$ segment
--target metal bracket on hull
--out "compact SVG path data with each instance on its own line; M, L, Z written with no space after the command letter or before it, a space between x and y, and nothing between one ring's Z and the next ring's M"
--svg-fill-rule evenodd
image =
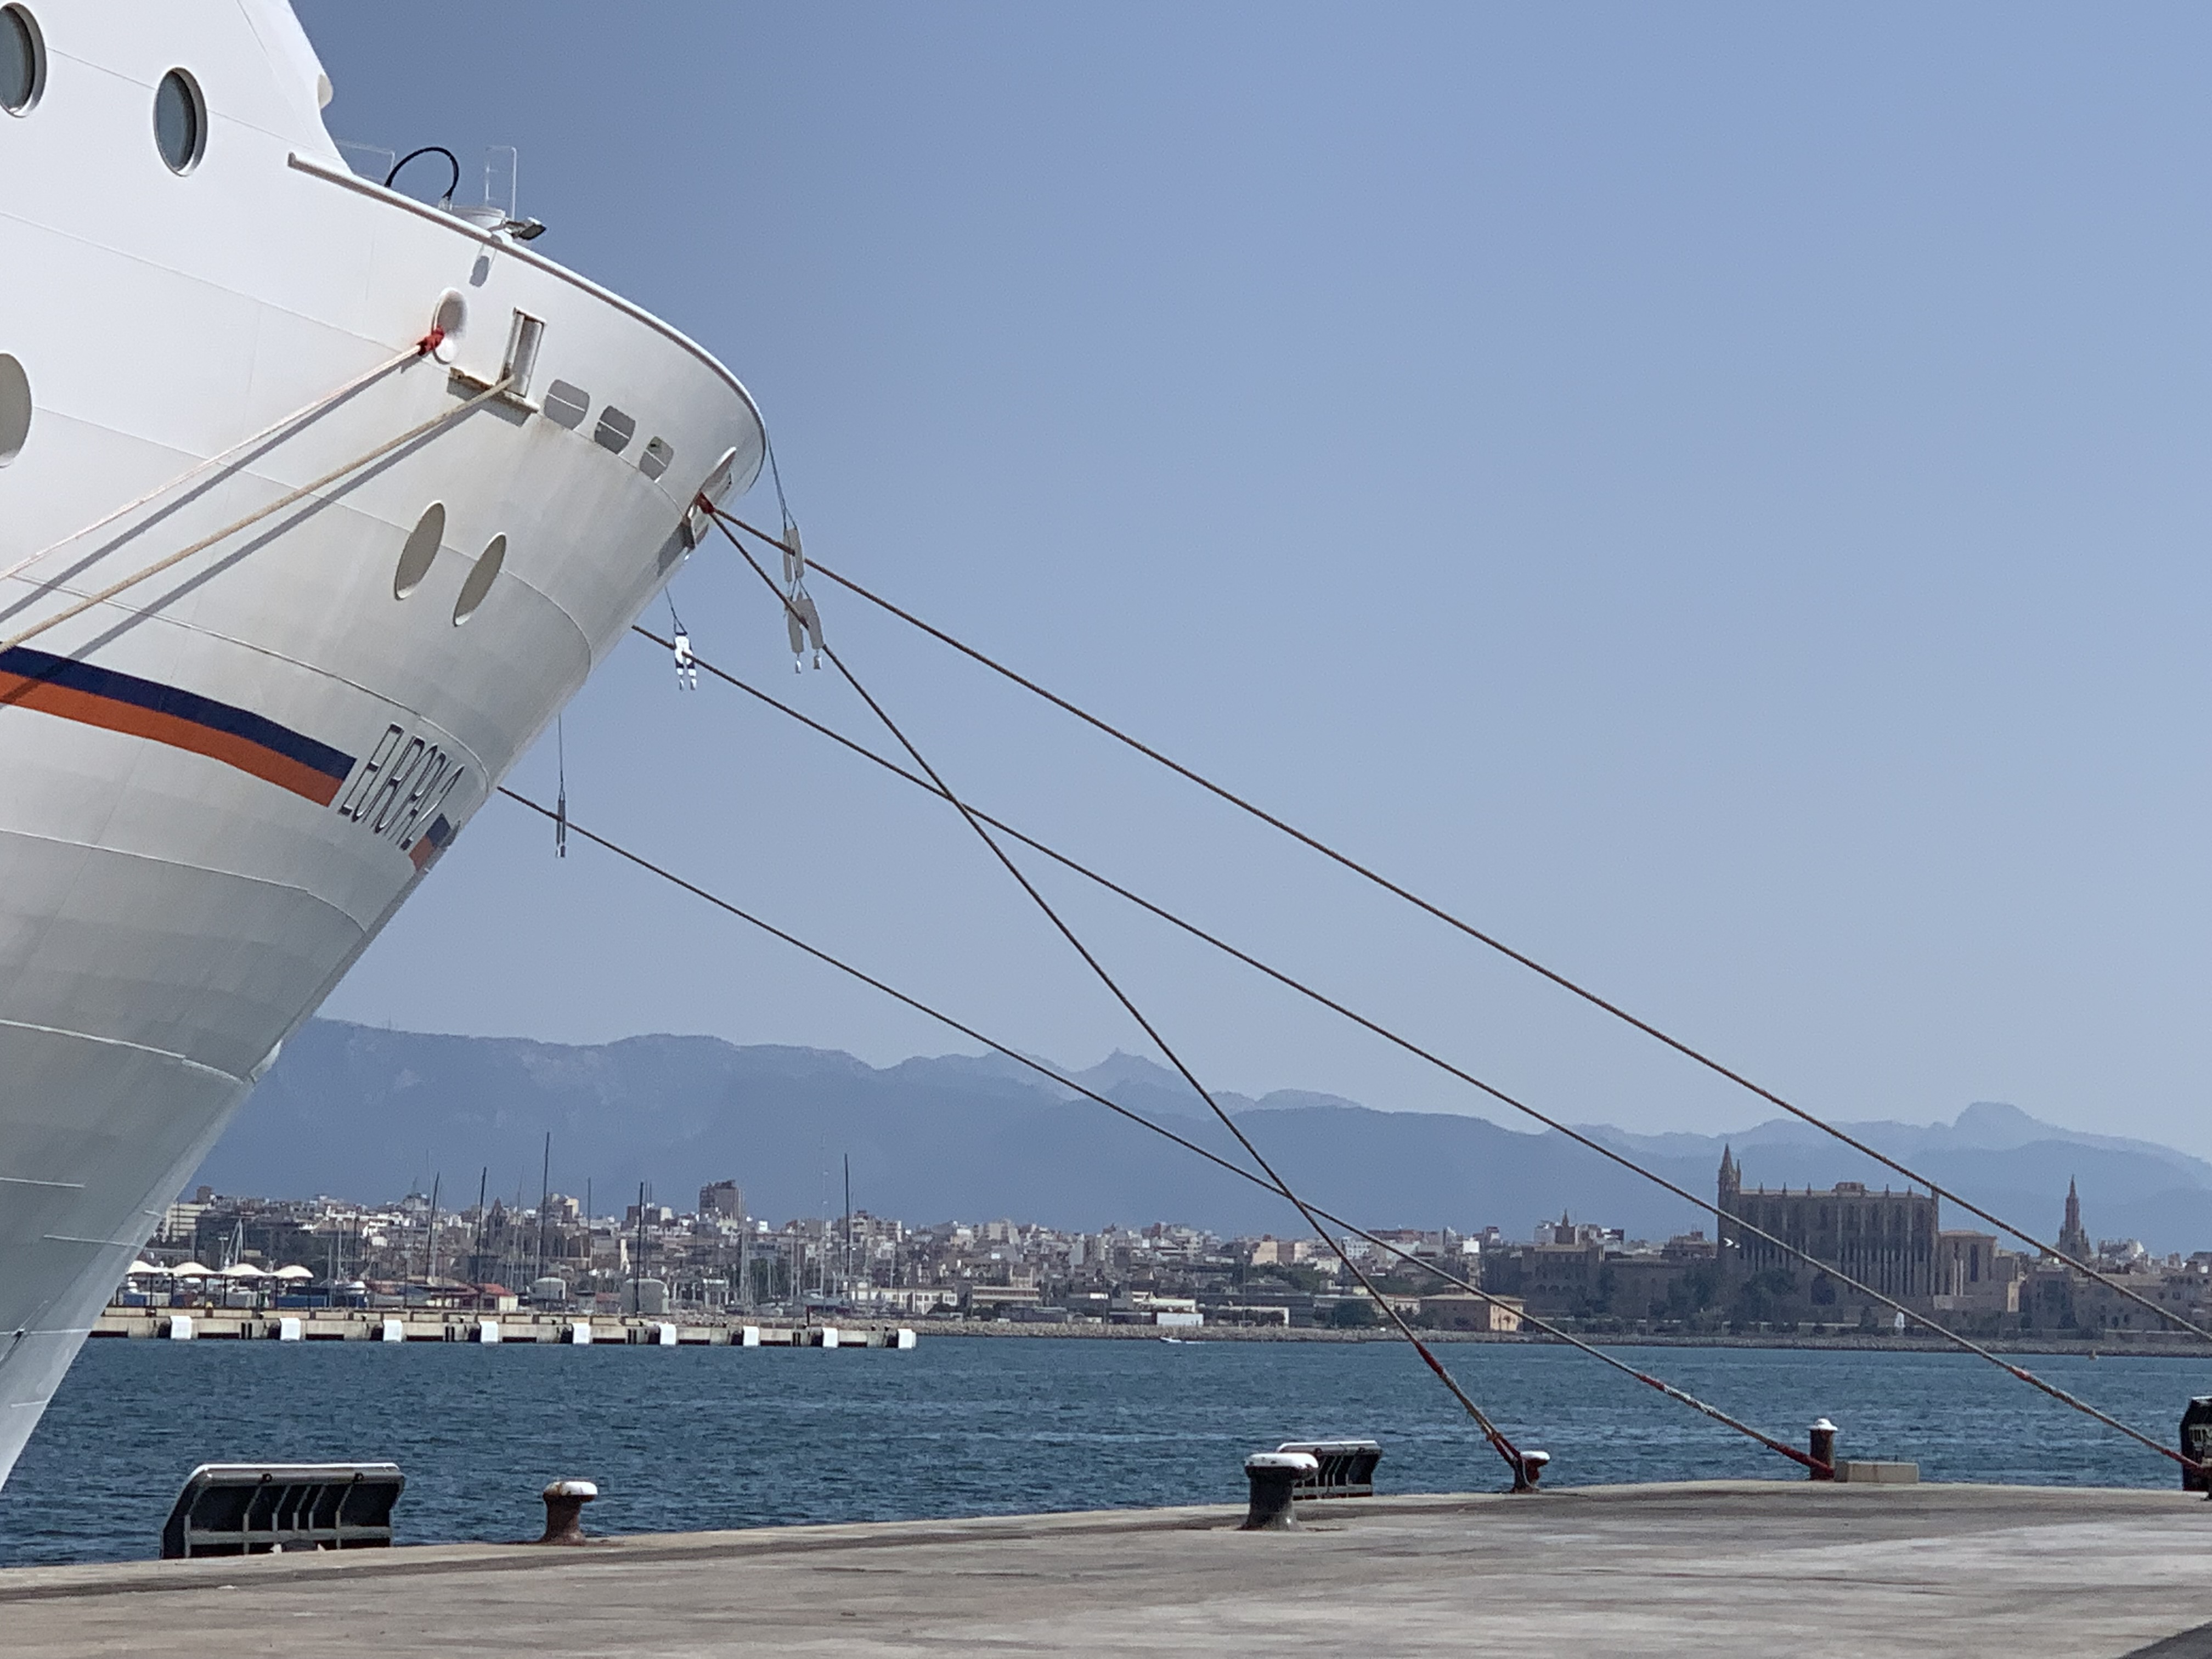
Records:
M488 379L454 365L448 368L449 380L473 395L480 395L500 383L496 378ZM529 415L542 414L542 405L509 389L500 392L492 401L507 405Z

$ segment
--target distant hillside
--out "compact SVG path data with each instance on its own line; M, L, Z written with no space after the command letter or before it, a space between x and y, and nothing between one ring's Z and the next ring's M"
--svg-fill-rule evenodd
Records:
M881 1070L841 1053L656 1035L591 1047L410 1033L316 1020L298 1035L195 1178L229 1193L392 1198L442 1173L446 1193L467 1204L486 1165L494 1193L536 1196L544 1133L553 1132L553 1186L615 1208L649 1181L659 1200L685 1208L708 1180L738 1179L754 1212L775 1219L838 1211L842 1158L850 1154L856 1206L913 1221L1006 1216L1080 1229L1177 1218L1234 1233L1296 1230L1286 1206L1000 1057L915 1059ZM1378 1112L1334 1097L1286 1091L1224 1099L1291 1178L1331 1207L1374 1226L1498 1225L1517 1236L1563 1210L1656 1238L1703 1223L1698 1212L1554 1133L1522 1133L1470 1115ZM1945 1125L1865 1124L1854 1130L2003 1212L2055 1233L2068 1178L2077 1177L2092 1232L2142 1237L2158 1250L2212 1247L2212 1165L2161 1146L2067 1131L1985 1102ZM1884 1173L1805 1126L1784 1119L1726 1137L1636 1135L1602 1126L1588 1130L1699 1194L1710 1193L1724 1140L1735 1146L1751 1184L1884 1183ZM1080 1079L1219 1151L1226 1139L1172 1075L1142 1058L1116 1054Z

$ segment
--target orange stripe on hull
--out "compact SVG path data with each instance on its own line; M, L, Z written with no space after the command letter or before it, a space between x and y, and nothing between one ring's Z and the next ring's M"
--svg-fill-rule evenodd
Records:
M252 775L325 806L335 799L343 781L246 739L179 717L38 679L0 672L0 705L25 708L197 753Z

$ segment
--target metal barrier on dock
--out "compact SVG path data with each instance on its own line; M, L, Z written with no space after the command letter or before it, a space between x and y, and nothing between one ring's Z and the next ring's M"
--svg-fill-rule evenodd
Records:
M245 1555L300 1550L388 1547L392 1541L392 1513L406 1482L393 1462L324 1464L204 1464L192 1470L177 1499L162 1534L163 1559Z
M1316 1468L1296 1482L1291 1494L1295 1500L1373 1496L1375 1471L1382 1454L1379 1443L1370 1439L1282 1443L1276 1449L1280 1454L1306 1454L1316 1461Z

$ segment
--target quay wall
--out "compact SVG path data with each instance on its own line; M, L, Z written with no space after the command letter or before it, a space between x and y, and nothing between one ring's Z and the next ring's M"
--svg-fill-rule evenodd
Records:
M588 1328L590 1346L734 1346L889 1348L914 1346L913 1329L866 1322L835 1326L706 1322L583 1315L478 1314L447 1310L314 1310L295 1312L259 1310L110 1310L102 1314L90 1334L94 1339L234 1340L464 1342L581 1346L578 1327Z
M911 1346L920 1335L1071 1340L1160 1341L1171 1334L1154 1326L911 1318L903 1326L866 1318L833 1326L679 1315L669 1319L517 1312L493 1315L439 1310L312 1310L301 1311L109 1308L94 1324L94 1338L168 1339L175 1313L190 1316L193 1340L282 1340L288 1321L296 1326L299 1340L380 1340L387 1322L398 1322L404 1341L482 1341L486 1322L498 1326L498 1343L568 1344L575 1325L589 1324L592 1346ZM1957 1352L1954 1346L1923 1333L1769 1334L1588 1334L1588 1339L1607 1347L1739 1348ZM2203 1343L2189 1333L2136 1333L2091 1341L2017 1335L1993 1345L2005 1353L2150 1357L2203 1354ZM1389 1328L1354 1329L1221 1325L1173 1333L1173 1340L1279 1343L1395 1342L1403 1340ZM1424 1329L1422 1340L1431 1344L1548 1345L1556 1340L1539 1334L1491 1334Z

